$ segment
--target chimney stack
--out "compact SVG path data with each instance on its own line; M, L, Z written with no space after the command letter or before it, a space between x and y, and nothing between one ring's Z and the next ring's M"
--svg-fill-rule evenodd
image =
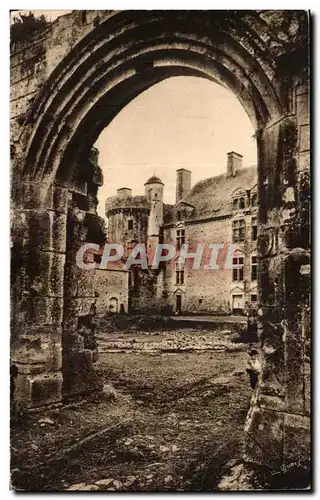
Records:
M235 176L237 172L242 166L242 160L243 156L240 154L233 151L227 153L227 177Z
M184 198L191 188L191 171L183 168L176 170L176 203L177 203L183 198Z
M121 198L131 197L132 195L132 189L124 187L123 188L119 188L117 191L117 196Z

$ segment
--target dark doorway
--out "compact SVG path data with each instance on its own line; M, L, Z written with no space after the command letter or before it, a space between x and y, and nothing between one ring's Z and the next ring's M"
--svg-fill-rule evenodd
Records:
M176 295L176 312L177 314L181 314L182 304L182 296L180 295Z

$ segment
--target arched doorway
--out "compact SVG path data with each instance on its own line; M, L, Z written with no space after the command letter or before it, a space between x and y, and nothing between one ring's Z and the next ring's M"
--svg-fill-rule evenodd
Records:
M92 167L91 148L101 131L126 104L145 89L170 76L191 75L206 78L225 86L235 93L247 112L256 131L258 150L259 246L260 324L263 359L262 379L247 421L246 455L248 460L273 466L282 464L284 455L293 457L286 436L305 431L308 421L308 406L304 362L309 330L308 288L306 271L309 260L308 171L308 154L309 146L307 17L303 11L284 11L271 15L247 11L175 11L106 12L98 15L89 12L84 27L74 12L70 18L76 28L66 35L75 37L58 50L61 20L53 26L51 45L57 44L55 58L47 57L48 64L38 72L35 97L32 104L25 104L24 121L14 123L12 158L12 207L14 212L12 289L14 362L18 370L15 387L18 404L25 408L61 401L62 380L73 376L71 359L76 359L82 347L77 345L75 333L81 300L75 299L75 282L68 273L68 257L67 224L72 224L72 235L81 232L83 212L87 232L95 216L95 196L101 181L98 169ZM86 186L82 196L72 198L72 212L70 216L70 194L74 183ZM255 439L256 430L262 426L265 430L258 448ZM280 22L282 37L277 37L275 28ZM69 363L62 364L61 347ZM88 388L95 384L89 375ZM86 297L88 309L93 297Z
M119 312L118 303L118 299L115 297L111 297L109 301L109 313L113 314L117 314Z

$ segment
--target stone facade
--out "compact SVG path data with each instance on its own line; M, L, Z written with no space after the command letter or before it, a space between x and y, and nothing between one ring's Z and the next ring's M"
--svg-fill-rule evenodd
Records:
M310 227L309 50L309 20L306 11L100 11L74 12L59 18L45 29L11 46L11 121L12 271L11 275L12 361L16 368L14 402L21 410L61 401L63 393L67 394L77 387L84 391L99 388L100 381L93 368L95 353L81 345L78 329L90 331L90 316L87 322L79 317L93 314L92 305L94 297L83 297L84 310L79 311L70 264L70 247L83 238L80 227L87 213L93 215L92 199L99 182L97 168L90 180L87 168L81 168L99 134L128 102L155 83L171 76L182 75L201 76L221 83L236 95L248 114L256 131L258 150L258 250L259 320L262 372L247 420L245 435L245 457L248 462L278 468L291 462L307 463L309 458L310 384ZM75 186L87 185L87 192L83 194L74 191ZM78 207L83 200L79 194L88 200L85 209ZM73 236L67 246L67 234Z
M105 316L106 314L121 313L128 313L128 279L129 273L120 268L116 271L115 267L113 270L105 269L95 269L94 284L97 297L96 301L97 313L100 316Z
M106 215L108 219L108 240L127 246L129 240L131 249L137 244L145 244L152 258L153 247L159 242L172 245L176 250L175 259L169 262L163 262L158 270L152 270L149 261L149 269L141 271L138 264L131 272L130 299L130 309L139 312L152 312L172 314L178 312L184 314L218 314L243 313L247 302L255 306L257 302L257 172L256 167L242 168L242 156L233 152L228 154L226 174L201 181L191 189L191 171L184 169L177 170L177 184L178 202L173 206L163 204L163 196L165 187L159 177L155 183L146 182L146 197L129 195L124 198L120 196L108 198L106 202ZM204 251L199 269L193 267L193 259L187 259L182 269L177 263L182 242L188 245L188 252L195 252L199 245L204 245ZM237 246L233 257L242 259L244 269L236 272L226 265L230 244ZM217 269L206 270L205 266L209 264L211 252L210 244L219 244L220 248L217 258ZM149 217L146 222L146 203L151 207ZM138 222L144 215L144 224L142 232ZM154 189L155 200L150 199L152 189ZM132 230L128 229L130 219ZM211 204L208 200L214 200Z

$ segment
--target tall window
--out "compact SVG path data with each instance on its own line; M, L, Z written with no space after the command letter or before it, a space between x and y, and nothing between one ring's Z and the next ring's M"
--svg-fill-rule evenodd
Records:
M239 207L240 209L244 209L245 207L245 198L243 197L242 196L239 200Z
M242 257L234 257L233 260L233 266L238 266L233 268L233 281L243 281L244 277L244 258Z
M243 242L244 240L245 233L244 232L245 227L244 226L244 219L236 219L238 220L234 220L232 224L232 230L233 242Z
M176 266L176 284L179 285L183 285L184 283L184 270L182 266L178 264Z
M258 267L257 258L256 256L252 256L251 259L251 280L257 280L258 272Z
M251 221L251 233L252 241L256 241L257 239L257 219L255 216Z
M252 208L253 207L257 206L257 194L255 192L252 196L251 201Z
M238 209L238 201L240 201L236 198L234 199L233 200L233 209L236 210Z
M133 229L133 221L134 220L130 219L128 221L128 229L131 230Z
M177 248L178 250L182 247L180 246L185 243L185 230L183 229L179 229L181 230L177 230Z

